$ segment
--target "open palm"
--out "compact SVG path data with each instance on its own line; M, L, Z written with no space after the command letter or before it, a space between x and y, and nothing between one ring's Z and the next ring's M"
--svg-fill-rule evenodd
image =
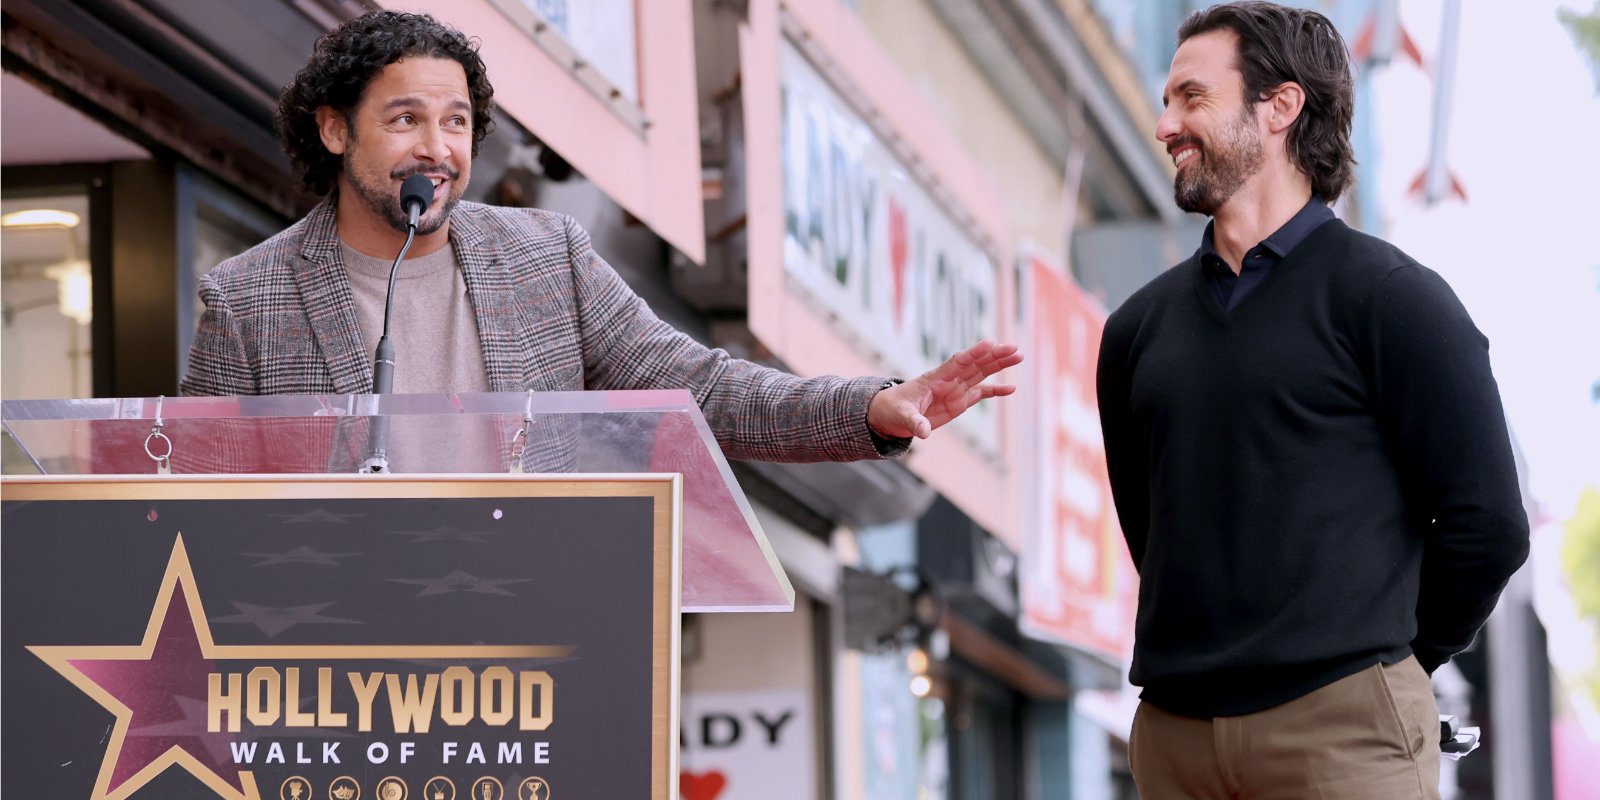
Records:
M916 378L879 392L869 408L869 423L880 435L897 438L914 436L925 439L936 429L948 423L982 400L1013 394L1016 386L1008 384L989 384L983 382L1002 370L1018 364L1024 359L1015 345L994 343L984 340L951 357L937 367Z

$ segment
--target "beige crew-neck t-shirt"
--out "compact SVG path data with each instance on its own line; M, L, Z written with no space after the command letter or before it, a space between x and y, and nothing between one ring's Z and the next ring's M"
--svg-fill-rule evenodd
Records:
M489 385L475 319L453 248L448 244L436 252L404 261L397 271L389 338L395 346L394 394L489 391ZM386 449L391 473L470 472L496 469L485 457L499 452L491 420L467 415L401 415L392 417ZM382 333L385 298L392 261L366 256L341 242L342 253L353 293L362 339L370 360Z
M394 394L490 391L474 314L451 245L447 244L438 251L404 261L398 266L389 335L395 349ZM355 302L360 330L369 355L374 352L383 329L384 307L392 261L362 254L341 241L341 247Z

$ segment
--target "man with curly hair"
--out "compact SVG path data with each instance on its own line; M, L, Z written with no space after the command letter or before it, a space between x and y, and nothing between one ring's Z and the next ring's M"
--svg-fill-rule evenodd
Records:
M1099 405L1115 506L1141 580L1131 681L1143 688L1129 743L1132 772L1142 795L1155 798L1438 798L1441 734L1428 675L1469 644L1528 551L1528 526L1486 340L1443 280L1391 245L1348 228L1328 207L1352 182L1352 83L1345 42L1321 14L1264 2L1234 2L1194 13L1179 29L1157 133L1174 160L1176 205L1212 217L1196 253L1133 295L1106 322L1098 369Z
M414 243L398 274L392 333L399 359L394 386L396 393L687 388L701 406L721 446L734 458L789 461L852 460L896 455L984 398L1011 394L1015 387L983 381L1022 359L1014 346L981 342L913 380L823 377L805 380L708 349L659 320L591 248L588 236L568 217L535 209L501 208L462 201L478 146L491 129L493 90L473 41L426 15L381 11L355 18L319 39L311 59L282 94L276 122L283 144L306 189L326 198L307 217L262 244L220 265L200 282L205 309L181 389L187 395L371 392L372 354L382 326L390 263L405 241L408 221L399 201L401 183L422 174L435 185L434 199L421 215Z

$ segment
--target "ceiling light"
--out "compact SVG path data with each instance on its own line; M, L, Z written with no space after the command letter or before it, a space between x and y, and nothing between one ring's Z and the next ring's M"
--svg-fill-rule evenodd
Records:
M7 227L63 227L70 228L78 226L80 222L79 214L67 211L52 209L27 209L0 216L0 225Z

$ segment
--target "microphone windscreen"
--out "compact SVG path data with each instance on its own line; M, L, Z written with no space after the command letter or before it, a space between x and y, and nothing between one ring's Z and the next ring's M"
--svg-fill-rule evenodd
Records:
M400 197L402 210L409 214L413 204L417 205L419 214L427 209L433 199L434 187L430 179L422 174L414 174L404 180L401 189Z

